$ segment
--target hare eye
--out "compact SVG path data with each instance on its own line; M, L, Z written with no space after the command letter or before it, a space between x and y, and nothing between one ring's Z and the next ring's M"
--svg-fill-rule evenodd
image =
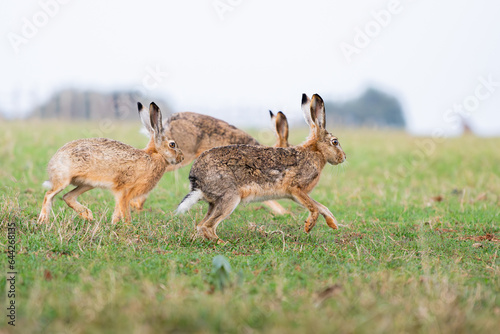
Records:
M169 142L169 147L173 149L176 147L176 143L174 141L170 141L172 142Z
M337 139L334 139L330 142L333 144L331 145L338 146L339 143Z

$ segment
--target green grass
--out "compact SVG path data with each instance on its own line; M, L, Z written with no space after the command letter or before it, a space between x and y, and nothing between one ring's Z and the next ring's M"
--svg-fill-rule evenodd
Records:
M229 243L220 245L191 237L196 222L203 217L207 204L199 203L185 216L175 216L172 212L188 190L188 168L165 175L150 195L144 212L132 214L132 223L110 224L114 203L110 191L93 190L81 196L81 201L90 207L96 220L92 222L83 221L57 196L50 225L36 225L44 193L41 184L47 177L45 166L55 151L67 141L100 132L105 136L143 148L147 142L138 132L138 123L106 125L93 123L32 122L4 122L0 126L0 242L5 250L0 259L0 269L6 274L8 270L7 245L8 223L16 223L16 297L17 313L16 328L9 326L6 319L7 290L2 288L3 311L0 332L39 333L146 333L181 332L358 333L408 332L413 333L492 333L498 330L500 311L499 249L500 227L500 140L467 136L438 142L430 155L420 149L429 139L413 138L401 132L345 129L336 132L348 157L348 165L326 167L312 197L328 207L346 228L331 231L321 217L310 235L303 232L307 211L289 201L279 201L293 214L276 217L258 203L239 207L218 229L218 235ZM223 291L214 290L212 284L212 258L223 254L232 266L231 285ZM271 145L273 137L266 131L253 131L259 140ZM304 140L305 132L292 129L292 144ZM0 280L3 287L7 280L3 274Z

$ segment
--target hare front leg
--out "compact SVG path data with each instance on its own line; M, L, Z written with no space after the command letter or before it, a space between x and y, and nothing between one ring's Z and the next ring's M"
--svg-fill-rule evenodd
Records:
M94 188L94 187L87 185L80 185L75 188L63 196L63 200L65 201L67 205L73 209L83 218L92 222L93 218L92 212L86 207L77 201L77 197L85 192L90 190Z
M305 223L305 232L309 233L315 225L317 221L319 215L319 211L315 201L310 198L308 194L299 189L296 189L291 192L293 200L297 202L309 210L310 213Z
M112 217L112 222L113 224L123 219L127 222L131 221L130 207L130 196L128 191L123 190L121 191L115 191L115 208Z
M321 215L325 218L327 225L333 229L338 229L339 224L338 224L336 219L332 213L331 213L327 207L318 202L313 199L311 199L317 206Z
M133 207L131 208L137 211L142 211L144 206L144 204L147 198L147 195L143 195L135 198L130 202L130 206Z

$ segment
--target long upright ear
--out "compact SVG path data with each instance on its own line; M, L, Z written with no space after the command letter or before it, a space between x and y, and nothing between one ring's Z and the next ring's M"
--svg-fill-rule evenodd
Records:
M286 117L281 111L277 113L276 120L275 119L276 132L280 141L281 146L286 147L288 146L288 137L289 133L288 122Z
M154 131L155 141L156 144L159 145L161 144L161 140L163 131L163 127L161 110L159 108L154 102L151 102L149 110L150 118L151 125Z
M304 118L307 124L311 127L313 123L311 119L310 112L310 105L311 101L308 96L304 93L303 92L302 97L301 106L303 113Z
M314 94L311 101L310 111L311 119L317 126L320 129L325 129L326 124L325 109L324 103L322 98L318 95Z
M140 102L137 102L138 110L139 115L142 123L150 135L151 136L153 136L154 132L154 131L151 125L150 117L147 112L143 106Z

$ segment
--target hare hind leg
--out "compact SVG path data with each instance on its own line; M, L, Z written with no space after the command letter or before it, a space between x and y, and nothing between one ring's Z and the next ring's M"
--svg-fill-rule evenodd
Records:
M263 204L264 204L270 208L273 213L280 215L289 214L289 212L276 201L272 200L271 200L263 202Z
M198 232L202 234L205 238L213 240L219 240L219 242L224 242L217 236L216 232L217 226L226 218L231 214L241 201L240 195L226 195L215 202L208 218L207 215L204 220L197 225Z
M87 185L80 185L75 188L63 196L63 200L65 201L67 205L73 209L84 219L91 221L93 220L93 215L91 211L86 207L77 201L77 197L85 192L90 190L94 188L94 187Z
M204 218L196 225L196 230L192 237L192 239L194 239L199 236L205 237L204 228L202 227L206 221L210 218L213 212L213 210L215 206L213 203L209 203L208 209L206 214Z
M52 204L54 197L66 187L71 183L69 181L63 182L61 182L53 181L52 186L52 188L46 192L42 206L42 208L37 222L40 223L48 222L50 213L51 212Z
M213 210L215 206L213 203L209 203L209 204L207 212L205 216L200 223L197 224L197 226L203 226L208 219L212 216Z

